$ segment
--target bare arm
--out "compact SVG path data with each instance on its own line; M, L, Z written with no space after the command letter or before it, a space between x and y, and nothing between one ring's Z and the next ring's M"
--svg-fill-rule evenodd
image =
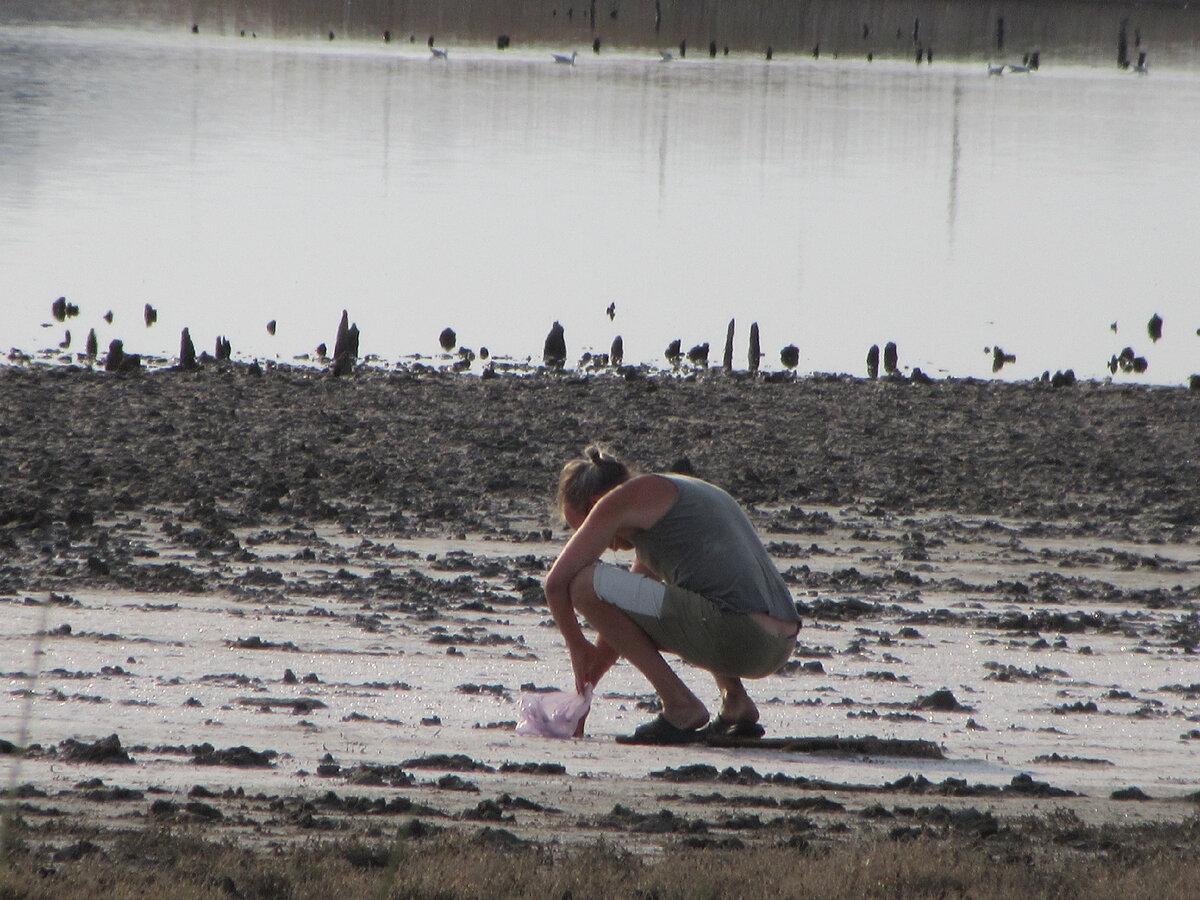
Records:
M577 619L571 597L571 584L579 574L596 563L607 548L630 548L633 536L656 522L676 500L678 490L671 482L653 475L639 476L612 490L597 501L581 525L567 543L547 575L545 589L548 605L570 653L577 676L584 673L601 674L609 668L616 657L612 649L602 642L594 646L584 635Z
M559 613L573 613L569 595L571 582L580 572L599 561L605 549L631 549L633 536L654 524L673 504L677 496L677 489L671 482L653 475L637 476L599 499L564 547L547 576L545 586L548 601L556 622L560 622ZM563 633L569 644L573 636Z

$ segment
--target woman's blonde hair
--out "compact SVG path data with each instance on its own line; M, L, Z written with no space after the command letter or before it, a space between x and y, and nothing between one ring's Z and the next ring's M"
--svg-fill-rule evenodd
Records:
M557 506L560 513L568 509L586 513L591 507L594 496L602 495L630 478L632 473L628 466L599 446L594 444L585 449L584 458L572 460L565 464L560 474L557 496Z

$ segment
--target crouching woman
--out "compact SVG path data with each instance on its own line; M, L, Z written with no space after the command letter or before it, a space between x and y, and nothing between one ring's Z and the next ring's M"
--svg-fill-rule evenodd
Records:
M727 492L705 481L684 475L637 473L593 445L583 458L566 463L560 477L557 506L574 532L548 574L544 585L548 604L570 654L577 690L596 685L618 658L626 659L646 677L661 698L662 714L617 740L624 743L657 744L691 743L712 736L760 737L759 712L741 680L765 677L783 667L795 647L800 621L790 594L744 511ZM719 713L710 723L708 708L685 684L662 656L671 653L713 674L720 697ZM606 549L635 551L635 562L630 570L599 561ZM583 634L577 612L599 633L594 643Z

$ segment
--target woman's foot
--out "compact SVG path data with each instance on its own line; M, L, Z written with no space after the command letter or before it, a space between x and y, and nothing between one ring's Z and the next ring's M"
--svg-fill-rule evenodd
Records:
M716 720L725 723L725 729L737 726L748 728L757 724L760 712L745 690L740 679L725 677L717 677L716 681L721 694L722 704Z
M721 710L716 718L730 726L736 725L749 726L755 725L759 719L759 713L756 706L752 703L747 706L737 705L733 706L726 704L722 706Z
M765 733L764 727L756 722L736 722L725 719L722 715L718 715L704 730L707 740L732 739L757 739L763 737Z
M707 736L705 725L708 717L695 728L680 728L672 724L664 715L661 714L653 720L638 727L629 735L617 735L616 742L624 744L666 745L681 745L703 741Z
M698 699L693 697L697 701L682 708L664 706L661 718L676 728L686 731L691 731L701 729L709 722L709 714L707 709Z

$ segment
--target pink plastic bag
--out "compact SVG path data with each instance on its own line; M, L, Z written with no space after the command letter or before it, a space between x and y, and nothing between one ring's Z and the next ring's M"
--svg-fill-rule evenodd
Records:
M542 694L528 693L523 695L516 730L517 734L557 738L567 738L572 737L580 720L589 712L593 693L591 685L586 685L582 695L557 691Z

